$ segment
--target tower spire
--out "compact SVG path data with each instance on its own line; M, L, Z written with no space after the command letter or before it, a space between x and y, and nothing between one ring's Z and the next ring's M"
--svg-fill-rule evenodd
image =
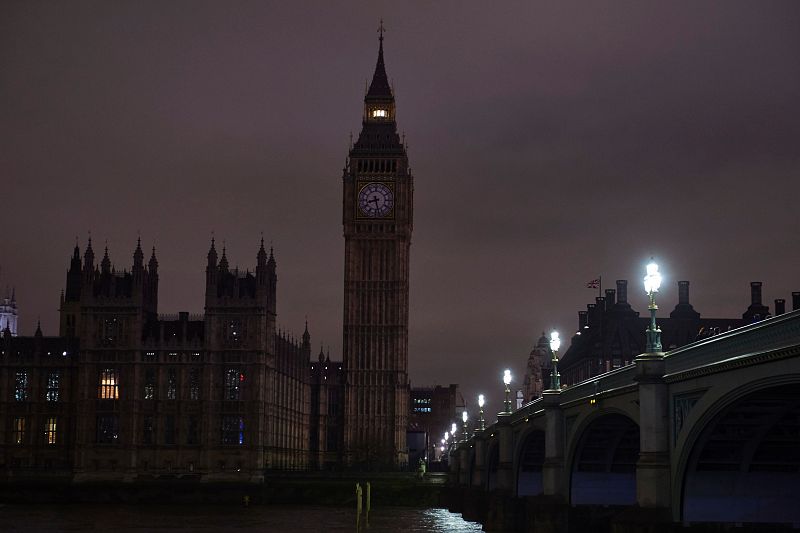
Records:
M366 99L376 98L381 99L392 98L392 93L385 67L384 61L383 42L385 29L383 25L383 21L381 18L379 29L379 46L378 57L372 81L367 92Z

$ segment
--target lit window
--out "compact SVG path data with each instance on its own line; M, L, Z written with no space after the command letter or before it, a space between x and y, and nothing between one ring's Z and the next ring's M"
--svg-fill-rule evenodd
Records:
M387 110L383 109L374 109L372 113L372 117L375 118L383 118L387 117Z
M60 384L60 371L55 370L48 373L47 383L46 400L49 402L59 402Z
M119 437L119 423L118 416L114 415L98 415L97 419L96 438L98 443L109 444L117 444Z
M175 400L177 395L177 372L175 368L168 368L168 373L167 400Z
M19 445L24 444L26 422L25 417L14 417L13 436L13 443Z
M99 389L99 399L111 399L115 400L119 398L118 378L115 369L105 369L100 372Z
M155 361L157 360L157 356L156 352L152 351L145 352L144 359L146 361Z
M200 372L198 368L191 368L189 372L189 396L190 400L199 400L200 396Z
M231 445L244 445L244 419L242 416L234 415L224 415L222 418L222 444Z
M27 401L28 397L28 372L25 370L20 370L15 372L15 400L19 402Z
M49 417L46 419L45 430L45 442L49 445L55 445L57 442L57 417Z
M155 399L156 385L156 376L155 369L151 368L147 368L145 371L144 398L146 400L151 400Z
M241 387L245 379L245 374L238 369L227 369L225 373L225 379L224 400L240 400Z

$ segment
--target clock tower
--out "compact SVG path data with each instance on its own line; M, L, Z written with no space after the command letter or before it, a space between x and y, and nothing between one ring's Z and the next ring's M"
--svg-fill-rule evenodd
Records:
M408 461L406 439L409 395L408 372L408 331L409 255L412 229L413 199L413 181L404 144L400 141L395 120L395 100L385 71L383 51L383 29L381 25L378 56L373 78L365 97L361 133L351 149L343 177L343 226L345 242L343 340L343 359L345 375L345 459L350 466L395 469L404 467Z

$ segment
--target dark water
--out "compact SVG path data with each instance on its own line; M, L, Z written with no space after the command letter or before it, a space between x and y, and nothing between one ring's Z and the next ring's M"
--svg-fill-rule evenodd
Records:
M0 505L0 531L66 531L160 532L221 531L297 532L350 532L379 533L392 532L415 533L446 533L481 532L480 524L464 521L461 516L441 509L377 508L371 511L368 525L363 514L357 531L355 510L330 507L255 506L250 507L215 505L121 505L78 504L74 505Z

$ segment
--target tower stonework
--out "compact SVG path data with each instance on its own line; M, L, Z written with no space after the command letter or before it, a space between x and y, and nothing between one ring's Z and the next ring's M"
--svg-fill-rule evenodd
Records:
M373 78L365 97L362 129L356 143L352 146L343 177L343 224L345 244L343 342L343 360L345 376L345 427L344 440L345 460L350 466L376 468L403 468L408 462L406 439L408 412L408 326L409 256L413 216L413 181L405 148L397 132L394 97L385 70L383 54L383 36L381 31L378 58Z

